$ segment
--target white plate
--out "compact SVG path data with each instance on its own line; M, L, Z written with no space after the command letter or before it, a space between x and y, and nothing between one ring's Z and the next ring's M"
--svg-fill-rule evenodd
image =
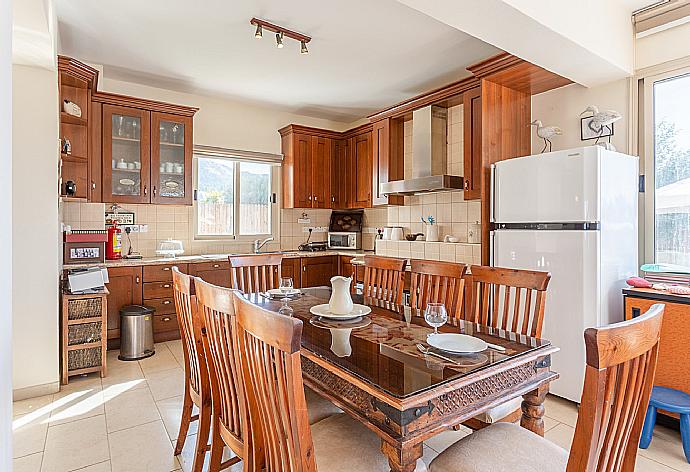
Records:
M485 341L475 337L463 334L447 333L441 333L437 334L432 334L428 336L427 343L431 346L440 350L451 353L474 353L484 351L488 347Z
M354 308L350 313L342 315L331 313L329 310L329 304L320 304L322 305L317 305L310 308L310 312L315 315L325 318L344 320L352 319L369 314L371 312L371 308L367 306L358 304L354 304Z
M271 289L267 290L267 292L271 297L275 297L294 296L301 294L301 290L294 288L284 293L279 289Z

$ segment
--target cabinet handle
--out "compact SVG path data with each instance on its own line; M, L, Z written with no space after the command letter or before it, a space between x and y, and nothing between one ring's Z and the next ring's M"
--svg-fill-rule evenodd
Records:
M214 269L215 268L219 268L220 266L220 264L213 264Z
M318 197L316 196L314 196L314 201L317 201L318 199Z
M163 320L161 321L167 322L171 321L171 318L169 317L165 317L161 319Z
M303 272L306 272L306 268L308 267L304 266L303 266L302 270L303 268Z
M93 180L92 183L92 189L96 190L94 189L96 189L96 184Z
M335 200L335 196L332 196L332 201L334 204Z
M139 276L135 276L135 283L138 284L140 283L140 278Z
M145 184L144 189L144 195L147 195L148 193L147 187Z
M467 178L464 183L464 190L469 190L470 182Z
M153 196L155 197L157 193L157 190L155 185L153 188Z
M165 271L169 271L171 270L170 267L165 267L161 270Z
M309 195L308 200L311 201L312 199L312 195Z
M169 288L172 286L169 284L165 284L161 287L165 288Z
M167 305L171 303L171 301L169 300L165 300L161 303L164 305Z

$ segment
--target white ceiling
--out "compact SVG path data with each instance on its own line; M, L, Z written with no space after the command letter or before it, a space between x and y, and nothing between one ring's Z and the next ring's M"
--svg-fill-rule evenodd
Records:
M493 47L393 0L289 0L206 0L202 2L179 0L120 0L116 2L101 2L90 0L57 0L60 52L82 60L104 65L104 76L184 91L203 93L262 103L301 114L349 122L410 97L468 75L464 67L499 52ZM254 39L254 29L248 21L255 16L311 36L308 55L299 55L299 43L286 39L284 49L276 49L274 35L266 31L262 40Z

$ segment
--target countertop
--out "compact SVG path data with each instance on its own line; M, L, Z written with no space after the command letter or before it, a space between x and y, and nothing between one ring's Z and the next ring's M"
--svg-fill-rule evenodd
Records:
M240 253L228 253L224 254L185 255L174 258L160 257L152 257L140 259L124 259L109 261L102 263L82 263L64 264L63 269L76 269L94 267L107 267L105 268L118 267L160 265L179 263L193 263L210 262L227 261L229 256L234 255L248 255L252 253L238 254ZM365 251L331 250L315 252L301 251L293 251L269 252L262 254L282 254L284 258L318 257L321 256L343 256L362 257L366 254L373 254L373 251Z

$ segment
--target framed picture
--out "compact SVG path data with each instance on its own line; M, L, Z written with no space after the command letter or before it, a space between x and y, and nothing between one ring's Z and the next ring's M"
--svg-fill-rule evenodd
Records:
M105 225L112 225L114 220L116 219L119 225L131 225L135 224L135 212L113 212L105 211Z
M603 127L603 131L600 135L598 131L591 128L590 125L594 117L582 117L581 120L581 139L582 141L613 136L614 132L614 124L608 125Z

